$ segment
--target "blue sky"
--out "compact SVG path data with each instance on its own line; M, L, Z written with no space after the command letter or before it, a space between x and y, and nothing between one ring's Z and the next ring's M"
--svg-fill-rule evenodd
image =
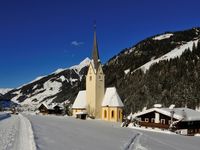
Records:
M106 62L110 58L118 53L123 49L133 45L147 37L167 31L175 31L200 26L200 0L150 0L152 1L144 0L31 0L2 0L0 3L0 75L0 87L17 87L34 79L38 76L49 74L59 68L65 68L78 63L87 57L91 56L93 37L93 21L97 20L97 33L100 55L102 62Z

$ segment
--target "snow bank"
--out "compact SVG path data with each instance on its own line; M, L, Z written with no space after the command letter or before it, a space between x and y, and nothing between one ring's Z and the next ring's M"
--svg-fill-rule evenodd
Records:
M143 131L147 131L159 133L170 134L175 134L175 133L168 130L164 130L156 128L152 129L153 128L138 127L134 126L131 124L130 123L129 128L130 128Z
M10 115L9 113L1 113L0 111L0 121L11 116Z
M16 149L23 150L36 150L36 145L34 139L34 137L31 124L29 120L20 114L19 113L20 121L19 136L18 148Z
M18 129L19 124L19 120L18 116L12 116L8 118L0 121L0 150L17 150L19 149L15 148L15 142L17 138L16 137Z

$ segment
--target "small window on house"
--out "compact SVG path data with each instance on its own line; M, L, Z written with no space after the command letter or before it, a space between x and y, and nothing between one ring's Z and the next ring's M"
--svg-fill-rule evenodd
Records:
M92 76L91 75L89 80L91 81L92 80Z
M107 112L108 111L104 110L104 118L107 118Z
M172 122L170 119L168 122L169 126Z
M145 118L145 122L149 122L149 118Z
M165 119L161 119L161 124L165 124Z
M114 118L114 110L112 110L111 113L111 117Z
M151 118L151 122L154 123L155 123L155 118Z

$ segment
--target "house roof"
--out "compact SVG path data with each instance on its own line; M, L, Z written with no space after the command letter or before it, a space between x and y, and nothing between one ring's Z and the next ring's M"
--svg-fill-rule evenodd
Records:
M76 98L72 107L72 108L77 109L86 109L87 105L86 95L86 91L85 90L83 91L79 91L79 92Z
M124 105L121 100L119 96L115 87L109 87L111 88L107 88L102 102L102 106L119 107L123 107Z
M180 119L184 121L191 121L200 120L200 112L196 111L192 109L186 108L172 108L174 109L166 108L152 108L147 110L134 114L133 117L138 117L145 114L155 111L164 115L171 117L171 113L173 110L174 114L173 117L178 120L180 120Z

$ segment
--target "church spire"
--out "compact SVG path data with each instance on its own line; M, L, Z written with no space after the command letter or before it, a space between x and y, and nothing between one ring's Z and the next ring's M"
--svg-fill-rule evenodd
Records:
M96 34L96 23L94 23L94 37L93 48L92 57L94 64L94 68L97 70L99 66L99 57L98 46Z

